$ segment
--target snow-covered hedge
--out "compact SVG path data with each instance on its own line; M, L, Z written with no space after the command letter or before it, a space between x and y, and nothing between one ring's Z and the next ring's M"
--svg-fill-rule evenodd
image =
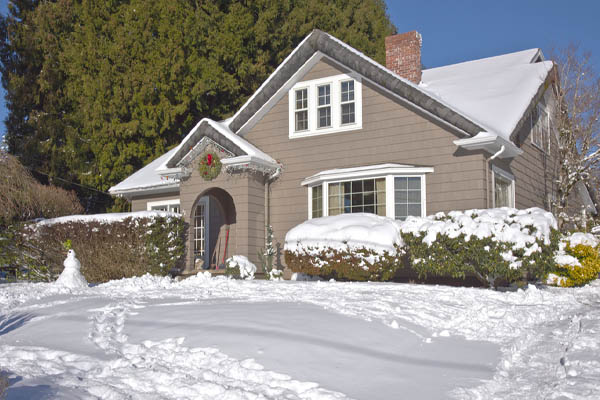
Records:
M40 221L26 226L20 237L34 260L28 265L20 265L21 271L40 270L40 266L46 267L47 275L40 277L51 281L62 271L62 264L68 248L74 248L82 265L81 271L87 280L94 283L127 277L138 276L148 273L160 275L165 275L174 268L184 253L184 235L183 218L179 214L160 211L147 212L86 215L77 215Z
M454 211L447 214L439 213L433 216L419 218L410 216L401 226L401 234L411 261L412 268L422 277L431 276L449 276L455 278L464 278L468 275L474 275L484 284L510 283L518 281L542 279L554 268L553 256L558 247L559 234L557 230L557 223L552 214L539 208L531 208L523 210L504 207L503 208L460 211Z
M408 257L412 269L423 279L430 276L461 278L474 275L485 285L513 282L523 280L543 279L554 266L553 256L558 247L559 236L556 221L551 213L538 208L519 210L511 208L499 208L443 213L428 217L410 217L403 222L368 214L348 214L309 220L292 229L286 236L285 257L287 265L295 272L339 279L366 280L388 280L394 277L399 270L404 268L404 256Z
M293 272L341 280L369 280L373 281L390 280L401 266L402 243L398 224L394 220L370 214L346 214L309 220L295 227L286 234L284 251L286 264Z
M547 280L548 284L566 287L581 286L586 284L598 278L600 271L600 241L591 234L576 232L561 238L559 250L554 258L556 265L556 269L549 275Z

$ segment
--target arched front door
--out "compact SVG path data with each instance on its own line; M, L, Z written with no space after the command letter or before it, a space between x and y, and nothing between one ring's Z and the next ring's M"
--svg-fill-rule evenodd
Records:
M210 216L210 201L209 196L204 196L198 200L195 208L193 225L194 255L195 264L200 265L199 260L203 260L202 268L206 270L210 262L209 258L210 230L208 229Z
M218 188L212 188L201 195L196 202L193 211L191 225L192 232L193 269L197 270L202 269L213 269L222 267L226 258L228 255L231 241L230 232L230 227L235 224L236 214L232 197L225 191Z

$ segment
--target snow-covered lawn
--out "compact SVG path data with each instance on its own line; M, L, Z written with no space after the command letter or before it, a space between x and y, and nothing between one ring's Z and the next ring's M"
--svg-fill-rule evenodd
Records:
M513 398L517 399L558 398L600 398L600 284L574 289L538 288L502 293L493 290L405 284L314 282L237 281L200 275L178 282L170 279L147 276L111 282L87 289L70 291L51 284L0 284L0 369L11 373L8 398L209 399L368 399Z

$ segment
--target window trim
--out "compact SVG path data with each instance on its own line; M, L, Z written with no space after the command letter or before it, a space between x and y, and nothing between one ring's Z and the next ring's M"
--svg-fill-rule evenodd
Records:
M310 112L310 92L309 87L305 86L297 87L292 90L293 96L293 105L292 103L293 111L293 130L298 133L302 132L306 132L310 130L310 123L311 119ZM306 111L307 115L307 129L301 130L296 130L296 113ZM306 90L306 99L307 107L305 108L297 109L296 106L297 99L296 98L296 93L303 90Z
M496 208L495 190L496 176L497 175L501 176L502 178L511 182L510 189L511 187L511 194L510 199L512 204L507 207L515 208L516 201L515 184L515 179L514 175L500 168L495 165L492 165L492 208Z
M362 129L362 77L353 71L348 73L306 81L302 81L297 83L289 89L288 94L289 132L289 138L293 139ZM355 122L341 125L341 81L354 80L354 86ZM308 93L308 130L298 131L295 130L295 96L296 90L307 89ZM330 84L330 96L331 126L318 128L318 87Z
M315 93L316 97L316 129L319 130L333 128L332 97L331 99L332 91L332 83L327 82L316 85L316 89ZM329 103L320 107L319 103L319 88L329 86ZM325 126L320 127L319 125L320 121L319 110L323 108L329 108L330 112L329 118L330 120L330 124Z
M339 81L340 91L339 108L340 106L340 126L345 126L352 125L356 123L356 92L355 87L353 87L353 99L351 102L350 100L344 101L342 99L342 87L343 83L354 81L353 79L345 79ZM352 122L344 123L342 120L343 116L342 111L342 106L348 104L354 104L354 121ZM355 83L353 86L356 86Z
M328 188L330 183L336 183L360 180L385 178L386 202L386 216L395 220L395 183L394 178L399 177L421 177L421 216L427 216L426 212L427 198L426 194L427 182L426 175L435 171L432 167L395 167L389 163L375 168L366 167L353 169L353 168L348 169L353 171L336 170L328 171L324 171L306 179L302 183L303 186L307 186L308 198L307 196L308 208L308 219L312 219L312 188L318 186L322 186L322 203L323 217L329 216L329 197Z
M171 199L169 200L162 200L147 202L147 211L154 211L152 207L163 206L167 206L167 210L169 210L170 206L174 206L175 205L179 206L180 212L182 214L180 199Z

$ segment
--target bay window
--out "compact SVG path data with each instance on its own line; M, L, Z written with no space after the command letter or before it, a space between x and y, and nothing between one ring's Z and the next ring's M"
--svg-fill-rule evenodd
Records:
M364 167L338 169L323 171L306 179L301 183L309 188L309 218L317 218L323 216L331 216L348 213L370 213L402 220L410 216L426 216L425 189L425 174L433 172L433 167L419 167L397 164L383 164Z

